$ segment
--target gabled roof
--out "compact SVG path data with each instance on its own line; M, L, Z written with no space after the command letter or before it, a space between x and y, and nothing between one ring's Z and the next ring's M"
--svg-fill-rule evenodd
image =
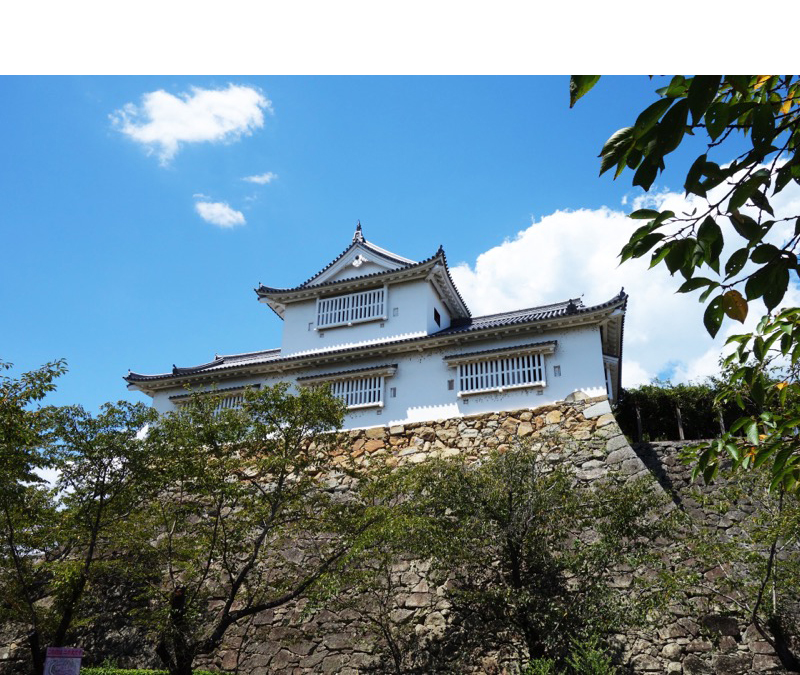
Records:
M357 227L350 245L340 254L321 270L296 288L302 288L314 285L319 285L327 280L344 264L350 264L348 258L355 258L355 254L362 252L372 256L372 261L380 264L388 270L401 268L416 264L413 260L408 259L388 251L365 239L360 221L358 221Z
M360 345L331 349L325 348L283 357L278 349L226 356L217 356L214 361L193 367L183 368L174 367L171 373L148 375L132 372L123 378L132 387L146 391L164 387L178 387L192 377L223 378L261 372L290 370L340 362L351 363L353 358L367 358L383 353L400 353L414 349L447 347L469 341L487 339L506 332L510 328L516 331L593 323L604 322L608 325L615 324L613 349L615 356L621 356L622 340L622 324L628 296L621 290L618 295L604 303L586 307L579 298L556 303L514 311L464 319L458 324L432 334L381 341L373 341Z
M411 280L426 277L432 282L454 319L464 319L470 316L469 310L454 283L450 274L444 249L440 246L434 255L420 262L415 262L387 251L364 239L360 221L350 246L319 272L298 286L287 288L278 288L261 285L254 289L260 301L266 303L283 319L287 303L328 295L351 292L380 284ZM335 278L336 274L352 263L358 255L363 255L383 269L345 278Z

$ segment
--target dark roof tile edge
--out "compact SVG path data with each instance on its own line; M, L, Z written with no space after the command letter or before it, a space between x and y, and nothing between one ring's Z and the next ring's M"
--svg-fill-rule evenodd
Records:
M390 368L397 368L399 364L385 364L381 365L340 371L322 373L315 375L304 376L296 378L297 383L298 382L329 377L339 377L379 370L384 370Z
M495 348L471 352L467 352L456 354L451 354L443 356L443 360L451 360L476 356L480 356L509 351L527 349L537 347L544 347L550 345L557 345L557 340L549 340L547 341L528 343Z
M202 391L190 391L186 393L169 396L170 401L188 398L196 394L204 395L209 394L216 394L234 391L242 391L248 388L257 389L261 387L261 383L256 383L252 384L248 384Z

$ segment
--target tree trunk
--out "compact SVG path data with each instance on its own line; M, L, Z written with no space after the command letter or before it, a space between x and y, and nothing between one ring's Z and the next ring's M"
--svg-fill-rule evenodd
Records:
M170 606L169 625L162 633L156 648L156 653L171 675L192 675L192 667L196 652L195 645L190 643L187 638L186 613L186 588L179 587L174 590L170 599Z
M774 640L774 648L776 653L784 668L790 672L800 672L800 659L791 651L790 640L786 635L780 618L774 615L769 619L768 624Z
M37 675L43 675L44 670L45 656L44 650L41 648L40 639L38 631L34 630L28 634L28 643L32 660L34 673Z
M636 417L637 425L637 442L642 442L643 438L642 422L640 409L637 404L635 408Z
M684 431L682 423L682 417L680 408L677 406L675 407L676 413L678 429L679 440L683 441L685 438Z

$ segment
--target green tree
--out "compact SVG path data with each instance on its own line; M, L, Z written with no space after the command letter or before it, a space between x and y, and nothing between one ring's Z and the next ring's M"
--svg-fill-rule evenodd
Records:
M659 98L638 115L633 124L615 132L602 148L600 174L614 168L615 178L626 170L634 171L633 184L649 191L659 172L665 169L667 156L681 145L687 134L701 138L706 148L687 169L684 188L696 207L689 213L640 209L629 215L643 222L621 251L621 261L650 255L651 267L661 264L684 279L677 292L699 292L699 301L705 303L704 325L713 338L726 318L744 323L751 301L762 299L767 311L755 332L731 337L727 343L736 349L726 360L732 368L731 385L720 400L736 400L744 413L730 433L698 450L697 472L710 479L718 472L721 456L728 454L739 468L769 465L773 488L800 489L800 449L794 431L800 422L800 384L796 376L800 353L800 308L778 309L791 281L800 275L797 253L800 243L800 214L775 215L772 202L787 186L800 184L800 79L796 76L675 76L656 92ZM572 76L571 106L595 85L599 76ZM730 222L736 235L723 256L723 222ZM732 158L729 139L737 136L745 140L746 150ZM748 415L740 393L743 386L759 410ZM784 374L777 384L770 381L778 359Z
M356 500L346 499L331 486L331 479L348 476L347 456L337 447L337 431L342 423L345 406L325 389L302 389L292 395L285 383L246 392L241 410L216 411L220 395L196 395L178 411L164 415L150 433L148 441L155 449L163 486L142 520L140 540L133 545L144 554L139 559L157 574L150 574L149 606L143 617L156 636L158 656L173 675L190 675L195 658L211 653L221 645L227 631L258 613L290 603L304 595L342 560L348 549L348 536L369 526Z
M564 665L573 640L596 634L605 636L643 618L647 610L658 604L655 576L646 581L629 574L647 561L656 564L649 542L667 530L669 518L654 519L654 510L664 502L652 482L597 481L591 486L580 486L562 463L547 462L547 455L561 447L560 439L553 437L536 449L521 444L503 453L493 452L472 465L461 458L446 460L434 459L398 470L392 477L396 498L383 498L387 504L394 504L392 513L373 534L378 536L376 551L364 546L365 565L351 559L348 570L351 575L359 574L359 589L371 589L363 597L365 615L371 606L373 620L383 637L397 672L414 672L409 656L396 650L413 643L413 634L397 624L408 617L390 602L376 602L391 585L391 567L386 563L414 559L431 561L430 583L444 582L456 621L438 637L441 644L425 647L432 654L437 649L473 663L478 652L489 647L519 649L520 660L554 658Z
M48 495L42 485L44 481L37 472L51 467L53 459L49 451L47 433L50 426L47 414L35 405L56 388L55 379L66 371L64 361L55 361L15 378L4 374L0 375L0 507L2 514L0 525L0 588L2 595L0 610L10 619L24 618L30 628L30 646L37 670L41 667L40 652L39 616L33 603L40 597L30 582L39 540L38 529L44 525L52 511ZM13 364L0 362L0 373L11 369Z
M145 497L142 480L150 468L145 448L138 435L144 425L153 420L156 414L144 405L121 402L116 405L105 404L95 417L79 407L29 409L29 404L53 389L53 379L63 371L63 363L57 362L16 379L3 379L3 481L0 496L2 512L0 555L2 605L8 619L26 624L33 671L42 673L46 645L64 646L77 620L86 618L83 602L101 568L115 564L118 537L130 513ZM34 472L47 468L58 472L57 484L52 488Z

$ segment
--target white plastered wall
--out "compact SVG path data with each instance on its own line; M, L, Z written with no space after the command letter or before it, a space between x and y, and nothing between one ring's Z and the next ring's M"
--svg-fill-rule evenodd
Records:
M599 327L594 326L523 335L488 341L477 341L442 349L363 359L354 358L351 362L300 371L281 377L252 377L225 381L219 385L220 389L257 383L268 385L283 381L295 382L296 377L397 363L398 367L395 376L385 378L384 407L359 410L349 413L345 421L345 429L441 419L486 412L536 407L562 400L578 389L591 396L605 395L606 391ZM557 346L554 354L545 356L546 387L542 388L528 388L499 393L490 393L458 398L457 393L458 385L457 368L448 367L443 357L449 355L540 342L556 339ZM153 406L161 413L174 407L168 396L184 393L180 388L156 393ZM554 366L560 366L561 376L554 376ZM455 379L454 390L448 390L448 382ZM390 396L394 387L396 396Z
M386 320L378 319L356 324L316 330L317 310L316 299L287 304L285 312L281 349L282 355L286 356L311 351L344 348L372 341L380 341L425 335L442 329L449 325L449 317L429 282L421 279L415 281L390 285L387 290ZM433 302L437 302L442 319L441 329L433 321Z

